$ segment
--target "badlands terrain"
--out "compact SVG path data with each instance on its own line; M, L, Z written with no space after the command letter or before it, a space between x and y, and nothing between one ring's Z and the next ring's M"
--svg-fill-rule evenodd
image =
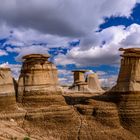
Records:
M136 48L130 48L128 49L120 49L123 53L121 57L120 71L118 77L117 83L110 91L105 91L100 87L97 74L90 74L85 78L84 76L85 70L74 70L74 83L69 87L61 87L58 82L57 69L55 65L48 61L49 55L34 54L28 55L23 57L23 63L18 81L16 81L12 78L10 68L0 68L0 140L139 140L140 138L140 49Z

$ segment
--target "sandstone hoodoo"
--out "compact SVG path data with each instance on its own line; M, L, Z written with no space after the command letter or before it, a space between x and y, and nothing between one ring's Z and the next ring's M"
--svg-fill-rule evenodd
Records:
M131 91L140 91L140 48L130 48L126 49L120 48L120 52L121 51L125 52L120 56L122 57L121 62L121 66L117 82L117 85L112 89L114 90L122 92Z
M86 71L87 73L87 70L76 70L71 72L75 73L74 74L74 82L71 88L72 90L79 91L88 91L88 86L86 82L85 81L85 76L84 75Z
M58 83L57 70L56 66L52 63L48 61L49 55L37 54L31 54L23 57L23 64L21 70L21 72L18 83L18 101L21 102L26 102L30 100L30 98L32 102L33 100L31 99L36 98L36 100L38 95L38 101L40 96L41 99L43 103L43 95L50 95L57 94L61 91L60 90ZM45 98L44 99L45 101Z
M103 91L100 86L99 80L97 74L95 73L91 73L93 74L89 73L89 71L87 70L76 70L71 72L75 73L74 74L74 82L71 88L69 88L75 91L79 91L82 92L80 91L87 92L99 92Z
M14 80L11 75L11 70L8 68L0 68L0 110L7 110L7 109L9 110L15 108L16 100L15 95Z
M120 119L123 126L125 128L129 130L135 134L140 138L140 132L139 134L140 128L140 48L132 48L124 49L122 48L119 50L125 52L122 54L121 65L119 74L116 86L114 86L110 92L111 93L113 98L117 101L117 105L119 110Z

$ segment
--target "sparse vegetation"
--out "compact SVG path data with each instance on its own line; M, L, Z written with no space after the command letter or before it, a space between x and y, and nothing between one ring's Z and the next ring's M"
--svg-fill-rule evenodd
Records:
M24 137L24 139L22 140L30 140L30 138L28 137Z

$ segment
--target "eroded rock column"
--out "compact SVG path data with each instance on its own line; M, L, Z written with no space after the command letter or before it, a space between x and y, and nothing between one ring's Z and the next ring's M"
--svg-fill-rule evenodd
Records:
M121 47L120 51L123 51L123 54L121 55L122 59L121 60L121 65L119 74L116 86L113 87L111 91L110 91L112 96L117 104L119 112L120 118L121 124L122 122L123 127L129 130L140 138L140 96L140 48L134 48L122 49Z
M32 54L23 57L23 64L21 70L21 72L18 83L19 84L18 89L18 101L31 104L37 102L48 104L50 103L53 104L54 98L56 98L57 97L52 95L58 95L59 95L61 91L59 86L58 84L57 69L55 65L48 61L49 55L36 54ZM50 100L47 100L48 97L50 97ZM49 95L51 96L46 96ZM52 96L52 99L51 97ZM51 102L52 100L52 103Z
M71 88L72 90L79 91L88 91L88 86L86 81L85 83L85 78L84 73L85 75L86 70L76 70L71 72L75 73L74 74L74 82Z
M0 111L3 111L12 110L16 108L15 88L14 87L14 80L11 75L11 72L9 68L0 68Z
M124 51L123 55L121 55L122 59L121 60L121 66L118 79L117 82L117 84L114 89L115 90L123 92L124 90L124 92L129 91L140 91L140 49L135 49L131 48L129 49L120 49L120 51Z

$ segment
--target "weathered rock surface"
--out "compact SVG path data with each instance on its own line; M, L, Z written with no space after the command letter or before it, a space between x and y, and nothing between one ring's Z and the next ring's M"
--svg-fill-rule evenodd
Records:
M89 74L87 78L87 80L88 88L92 91L96 92L103 91L100 85L98 77L96 73L92 73L94 74Z
M123 127L131 131L132 132L140 139L140 97L140 49L138 48L130 48L128 49L121 49L119 50L124 51L123 55L120 55L123 57L121 61L121 66L119 75L116 86L115 85L109 93L111 98L116 102L118 109L121 123Z
M79 93L76 95L72 96L67 94L67 98L71 98L72 104L66 101L68 105L58 105L60 106L51 105L46 107L38 108L35 107L29 108L26 107L27 112L25 118L24 123L22 123L22 126L27 133L32 137L33 137L33 139L36 134L40 140L47 137L50 137L57 140L78 140L83 140L87 139L92 140L118 140L122 139L133 140L138 140L138 139L134 134L122 127L120 122L119 113L116 104L111 102L108 102L96 99L96 96L90 95L92 94L86 95L82 95L81 100L82 101L76 102L75 101L76 96L80 97Z
M33 106L36 102L40 102L40 103L45 105L47 102L47 101L51 100L51 98L54 98L54 102L58 95L60 95L61 91L60 86L59 88L58 81L57 70L55 65L48 61L49 56L47 55L36 54L32 54L30 55L24 56L23 59L24 60L23 65L21 70L21 74L19 78L18 85L18 101L23 103L30 104L30 105L33 104ZM56 95L56 97L52 96L52 95ZM56 104L53 102L52 102L52 104Z
M76 91L80 91L84 92L88 91L88 86L86 82L85 83L85 79L84 75L86 71L87 70L76 70L71 72L75 73L74 74L74 82L72 86L71 85L70 89Z
M48 56L42 55L34 55L36 54L24 57L25 61L24 60L19 81L18 94L18 101L16 110L11 109L7 112L1 111L0 114L0 140L6 140L17 139L22 140L26 137L30 137L31 140L140 140L139 130L140 132L140 96L139 91L121 92L121 88L112 89L109 93L100 94L96 91L93 95L91 92L75 91L67 92L69 91L61 91L57 82L57 76L56 67L51 63L47 61ZM89 84L93 82L94 77L91 77ZM7 100L8 102L8 98L5 98L5 104ZM1 110L5 105L0 107ZM50 79L55 78L52 80Z
M120 51L124 51L123 55L122 55L120 72L118 77L117 84L112 90L117 91L123 92L132 91L140 91L140 48L131 48L125 49L121 48Z
M11 72L9 68L0 68L0 111L4 111L12 109L15 109L16 105L16 95L14 85L14 80L11 75Z
M139 134L140 130L140 92L128 92L124 93L118 93L122 95L121 96L120 100L117 105L118 107L119 114L122 126L133 133L140 139L140 132Z
M74 82L72 86L69 88L72 90L76 92L76 91L83 92L101 92L104 90L102 90L100 85L99 82L97 74L93 73L92 74L88 74L86 78L85 73L89 71L86 70L75 70L74 72L73 70L74 76Z
M118 140L122 139L127 140L138 140L138 138L133 134L132 133L121 126L119 117L117 107L114 103L96 100L95 100L93 96L88 95L84 97L84 103L80 102L76 102L72 105L69 104L65 105L55 106L51 105L46 107L31 107L26 107L26 111L27 111L24 116L24 119L15 119L13 118L17 124L14 126L9 123L10 127L11 128L7 129L7 125L3 125L4 118L0 121L2 125L0 125L0 129L8 130L7 131L5 136L3 133L0 136L2 135L2 139L8 139L12 136L12 137L23 138L23 136L27 136L31 138L31 139L42 140L48 140L46 139L53 140L83 140L87 139L92 140ZM75 98L76 96L72 97L71 95L70 98ZM13 135L11 135L11 131L12 133Z

